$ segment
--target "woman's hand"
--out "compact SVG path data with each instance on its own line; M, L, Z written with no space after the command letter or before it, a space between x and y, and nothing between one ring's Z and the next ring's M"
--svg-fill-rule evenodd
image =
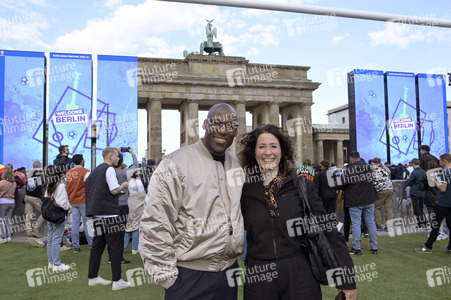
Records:
M348 300L356 300L357 298L357 290L355 289L351 290L339 290L339 292L342 291L345 293L345 299Z

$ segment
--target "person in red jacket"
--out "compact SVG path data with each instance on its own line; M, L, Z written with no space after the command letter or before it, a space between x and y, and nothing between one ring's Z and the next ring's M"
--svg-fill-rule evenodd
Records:
M80 250L79 237L80 219L82 216L87 241L90 249L92 246L92 237L87 229L87 221L92 218L86 216L85 196L86 190L86 181L90 173L88 169L84 168L84 159L82 154L75 154L72 159L75 165L72 169L67 172L67 190L70 204L71 204L72 219L71 238L74 253L78 253Z

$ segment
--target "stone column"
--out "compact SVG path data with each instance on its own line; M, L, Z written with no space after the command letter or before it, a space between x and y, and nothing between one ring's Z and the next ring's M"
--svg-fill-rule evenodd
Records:
M151 158L157 160L161 158L162 154L162 125L161 119L162 103L162 99L149 98L146 109L147 111L148 139L147 140L147 158Z
M302 113L301 117L303 118L304 122L304 129L302 133L302 145L303 149L302 153L303 155L302 160L307 159L311 159L312 161L314 157L313 150L313 133L311 113L311 107L312 103L303 103L301 107L302 109Z
M269 124L276 125L274 126L280 127L279 120L279 103L270 102L269 105Z
M323 140L318 140L317 143L317 153L318 161L316 162L320 163L323 159L324 161L324 153Z
M187 131L187 141L188 145L197 142L199 138L199 122L202 120L199 120L198 116L198 112L199 102L190 100L186 103L188 103L187 113L186 115L187 117L185 127Z
M235 105L235 109L237 113L237 120L239 123L237 134L233 143L231 147L232 147L232 153L236 154L240 152L243 148L239 142L246 132L246 106L245 102L241 101L238 101L234 103Z
M342 140L338 140L337 143L337 158L336 165L342 167L344 163L343 158L343 142Z

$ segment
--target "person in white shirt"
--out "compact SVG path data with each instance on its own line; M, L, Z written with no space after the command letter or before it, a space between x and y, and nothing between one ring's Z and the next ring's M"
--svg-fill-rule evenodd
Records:
M66 169L63 164L59 164L56 166L49 166L46 171L46 174L48 182L47 188L45 193L45 197L53 197L57 205L67 211L71 209L66 188L66 181L65 179ZM54 271L65 271L70 269L70 266L62 263L59 256L60 252L60 244L64 234L65 222L57 224L49 221L47 222L48 228L47 257L48 259L48 268Z
M131 236L132 240L132 254L138 254L139 234L140 224L143 212L146 194L142 181L140 179L140 171L136 170L131 177L128 189L129 193L128 204L129 208L129 212L125 231L124 242L124 252L127 247Z

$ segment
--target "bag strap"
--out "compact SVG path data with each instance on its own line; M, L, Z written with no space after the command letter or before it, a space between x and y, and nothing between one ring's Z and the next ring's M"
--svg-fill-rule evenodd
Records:
M308 196L307 189L305 181L306 180L305 176L296 176L296 172L292 172L294 182L294 186L297 187L303 209L307 216L308 213L308 216L313 215L313 213L310 207L309 201L308 200Z
M13 182L8 189L8 190L5 191L0 198L3 198L4 195L7 194L10 189L11 189L15 182Z
M56 192L57 189L61 183L61 181L58 183L57 184L53 193L51 196L51 200L53 201L54 206L59 207L60 207L56 202L56 200L54 196Z

